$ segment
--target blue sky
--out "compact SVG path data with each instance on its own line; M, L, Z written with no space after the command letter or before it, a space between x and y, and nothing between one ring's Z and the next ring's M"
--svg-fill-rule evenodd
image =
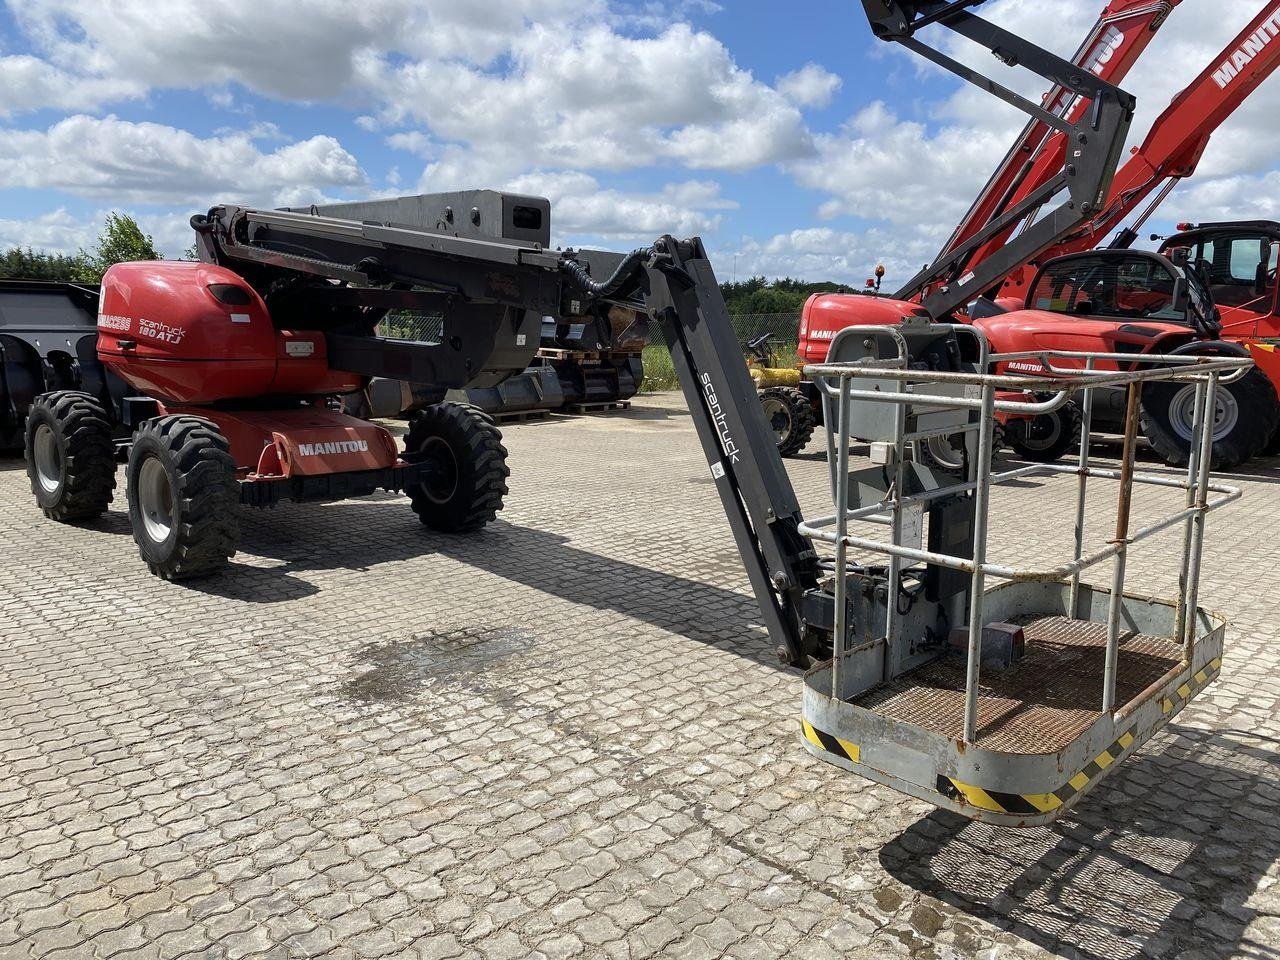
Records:
M472 187L517 189L551 196L557 242L627 247L666 231L705 236L723 278L759 273L858 282L882 259L899 278L932 256L1021 123L1017 114L871 38L860 4L853 0L782 4L753 0L645 0L499 0L470 4L432 0L378 0L358 6L336 0L226 0L215 6L190 0L12 0L0 11L0 242L66 250L89 244L108 210L128 211L174 256L188 244L187 216L220 201L273 205ZM1168 202L1162 219L1276 215L1277 84L1269 80L1213 143L1195 180ZM1128 84L1142 104L1136 131L1256 12L1263 0L1183 0ZM990 0L981 12L1069 56L1097 15L1101 0Z

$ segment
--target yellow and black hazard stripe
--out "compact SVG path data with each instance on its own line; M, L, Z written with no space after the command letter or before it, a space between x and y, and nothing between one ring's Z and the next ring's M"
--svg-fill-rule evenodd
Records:
M1102 751L1057 790L1042 794L1019 794L1002 792L967 784L953 778L937 776L937 791L949 799L992 812L1019 815L1032 815L1051 812L1064 805L1098 778L1131 747L1135 740L1132 729L1122 734L1106 749Z
M802 730L805 739L820 749L854 763L860 763L860 749L858 745L850 741L839 738L818 729L810 724L807 719L801 718Z
M1214 658L1207 665L1178 687L1173 695L1162 697L1161 702L1162 713L1168 714L1180 709L1219 675L1221 666L1221 658Z
M1015 794L983 788L941 775L936 778L936 789L944 798L990 812L1028 816L1051 812L1066 804L1096 781L1135 744L1134 729L1129 728L1058 789L1046 794ZM1215 658L1176 689L1174 694L1161 698L1162 712L1168 714L1182 706L1218 676L1221 666L1221 658ZM818 729L802 718L802 731L806 739L819 749L854 763L860 763L860 749L858 745Z

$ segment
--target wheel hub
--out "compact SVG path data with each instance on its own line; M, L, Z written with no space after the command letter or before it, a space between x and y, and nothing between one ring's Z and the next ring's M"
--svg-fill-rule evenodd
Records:
M458 462L451 446L441 437L430 437L421 445L420 452L424 460L434 468L425 472L422 481L422 489L427 498L438 505L447 504L457 491L460 478Z
M1169 408L1169 422L1175 433L1185 442L1190 443L1194 436L1195 386L1189 385L1182 388L1175 396ZM1232 394L1224 388L1219 388L1215 393L1215 405L1212 437L1215 442L1221 440L1233 431L1239 420L1239 406Z
M55 493L62 481L63 467L61 454L56 437L51 427L44 422L37 426L33 440L33 459L38 483L46 493Z
M762 403L763 410L778 441L784 441L791 431L791 418L784 404L779 400L772 398L767 398Z
M1042 414L1034 418L1026 428L1023 441L1029 446L1039 449L1048 448L1058 441L1062 429L1060 417L1050 414Z
M174 497L172 485L164 465L156 457L149 457L142 465L138 477L138 502L146 536L156 543L162 543L168 539L173 528Z

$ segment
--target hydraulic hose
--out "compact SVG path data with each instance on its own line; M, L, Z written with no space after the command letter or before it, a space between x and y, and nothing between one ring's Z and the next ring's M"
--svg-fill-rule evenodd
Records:
M577 261L567 259L561 262L561 268L588 296L598 299L608 299L617 295L634 275L639 264L654 254L654 247L636 248L625 256L611 275L603 281L594 281L585 267Z

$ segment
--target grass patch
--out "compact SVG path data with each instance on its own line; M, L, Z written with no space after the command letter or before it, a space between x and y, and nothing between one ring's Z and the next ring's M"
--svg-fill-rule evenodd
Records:
M665 345L656 345L650 344L643 349L642 357L644 370L644 377L640 390L642 394L680 389L669 350ZM796 341L778 343L774 349L776 358L781 366L789 367L798 364Z
M669 349L664 345L652 345L644 346L642 354L644 377L640 389L641 393L650 393L680 389Z

